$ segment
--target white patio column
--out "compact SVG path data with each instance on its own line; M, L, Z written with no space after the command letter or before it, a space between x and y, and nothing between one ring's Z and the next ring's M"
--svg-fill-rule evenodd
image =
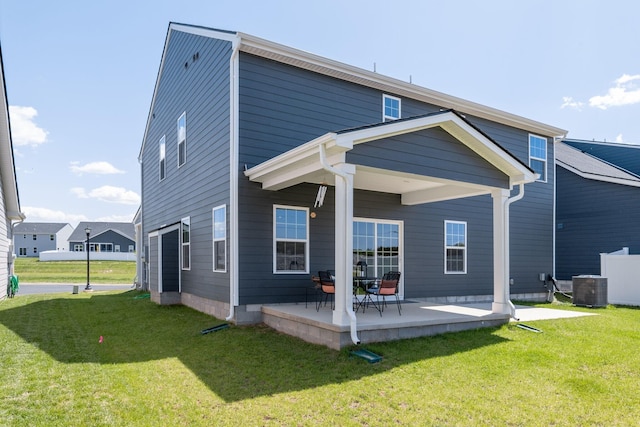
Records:
M507 201L511 191L502 189L503 190L493 190L491 194L493 201L493 246L494 294L492 308L492 313L511 314L511 309L509 298L509 253L508 222L509 220L507 207Z
M350 318L346 310L351 306L353 293L352 284L353 220L353 177L355 173L355 165L343 164L333 166L343 174L336 175L335 186L335 309L333 313L333 325L349 325Z

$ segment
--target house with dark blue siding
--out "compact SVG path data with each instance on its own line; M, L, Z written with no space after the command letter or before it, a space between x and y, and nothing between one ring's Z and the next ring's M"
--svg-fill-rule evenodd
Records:
M69 237L69 251L82 252L87 250L87 236L86 231L89 230L89 251L94 252L120 252L131 253L136 252L135 229L133 223L119 222L80 222Z
M161 304L183 304L238 324L261 323L264 305L304 302L311 276L322 270L334 270L336 295L331 322L337 327L357 327L351 302L353 274L359 260L367 263L367 276L381 277L387 271L401 271L399 298L451 302L489 301L495 314L514 315L511 298L544 300L546 293L541 274L553 274L555 172L553 165L555 140L567 134L561 129L246 34L175 23L169 25L140 153L142 191L141 230L145 246L142 255L152 300Z
M556 278L560 280L571 280L573 276L589 274L600 275L600 253L610 253L628 247L630 254L640 254L640 176L628 171L636 168L640 169L640 146L569 140L556 144ZM620 167L615 164L625 165Z

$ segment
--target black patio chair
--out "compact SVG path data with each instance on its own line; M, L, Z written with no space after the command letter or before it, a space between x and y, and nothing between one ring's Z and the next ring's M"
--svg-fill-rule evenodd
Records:
M377 307L381 316L383 310L386 305L386 296L395 296L399 314L401 316L401 306L398 294L399 281L401 273L396 271L390 271L385 273L382 279L373 286L366 289L367 295L370 299L371 295L376 295ZM382 305L380 305L380 296L382 296Z
M335 283L330 271L319 271L318 274L320 285L320 289L324 298L324 303L326 307L327 298L331 298L331 308L334 309ZM316 306L318 312L322 302L322 297Z

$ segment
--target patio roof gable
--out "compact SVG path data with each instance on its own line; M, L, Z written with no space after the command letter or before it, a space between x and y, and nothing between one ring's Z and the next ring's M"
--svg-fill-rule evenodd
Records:
M436 127L440 127L508 177L511 185L534 181L537 177L532 170L466 120L463 116L451 110L421 116L326 134L247 170L245 174L251 181L260 182L263 189L275 191L305 182L333 185L333 176L325 171L320 161L319 154L319 146L324 145L328 163L332 165L345 163L346 152L353 149L355 145ZM384 170L356 165L356 177L354 183L354 188L402 194L402 204L417 204L486 194L492 190L490 186L466 183L390 170Z

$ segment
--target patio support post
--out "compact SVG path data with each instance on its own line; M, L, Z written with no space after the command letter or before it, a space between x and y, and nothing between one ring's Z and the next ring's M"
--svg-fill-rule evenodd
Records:
M341 164L333 166L340 171L341 179L336 179L335 186L335 309L333 313L333 324L340 325L349 325L350 317L347 310L352 308L352 273L351 269L352 263L353 241L353 179L355 172L355 166L348 164Z
M510 314L509 299L509 265L508 246L509 242L508 235L508 227L505 227L509 220L506 207L509 194L508 190L501 189L492 191L493 209L493 260L494 282L494 293L492 307L492 312L502 314Z

